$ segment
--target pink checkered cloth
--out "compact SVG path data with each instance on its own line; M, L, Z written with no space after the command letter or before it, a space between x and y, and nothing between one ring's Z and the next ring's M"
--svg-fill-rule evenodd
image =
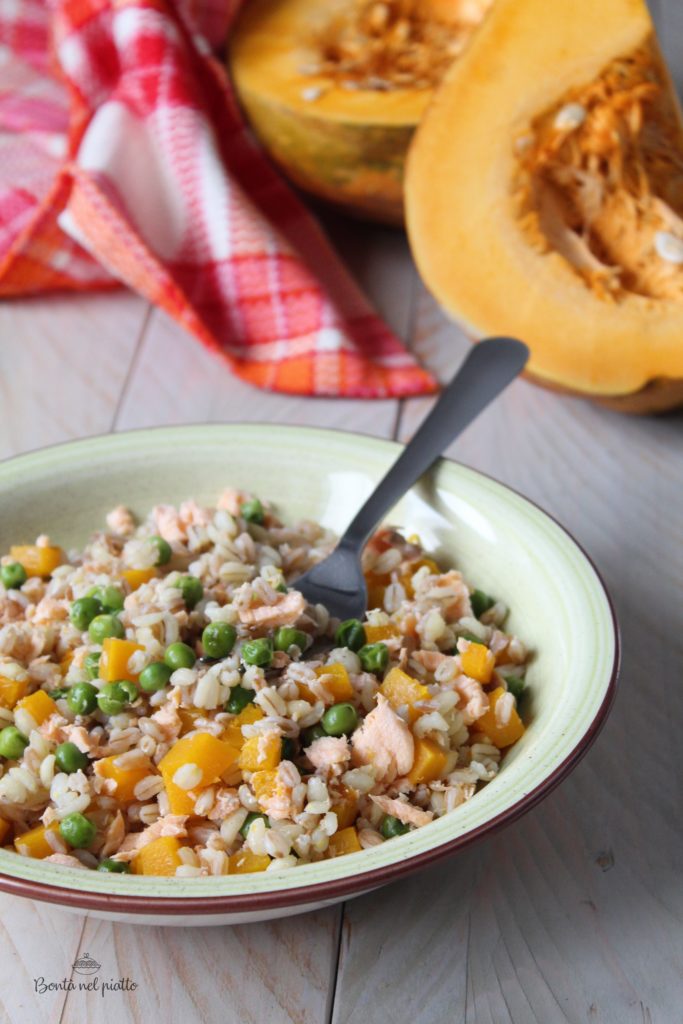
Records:
M224 71L211 49L223 41L236 4L229 0L0 0L0 296L23 295L54 289L94 289L126 284L163 308L210 349L226 360L237 375L259 387L297 394L366 397L414 395L434 391L435 383L367 304L315 222L249 137Z

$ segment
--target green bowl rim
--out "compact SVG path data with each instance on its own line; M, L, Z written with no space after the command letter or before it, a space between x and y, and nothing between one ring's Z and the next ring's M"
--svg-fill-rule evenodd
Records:
M603 726L614 701L621 662L621 638L613 601L598 568L583 547L559 521L534 501L490 475L452 459L443 457L434 464L450 463L509 492L553 523L588 564L605 599L611 622L614 651L609 679L601 702L589 726L566 757L535 788L524 794L511 806L465 833L406 859L346 877L288 889L238 894L197 896L165 896L86 892L45 882L18 878L0 871L0 891L78 910L165 916L211 916L276 910L293 906L331 902L367 891L407 876L455 853L511 824L537 805L573 770L592 745ZM260 428L272 430L273 422L237 422L171 424L98 434L40 447L0 460L0 466L29 459L40 452L75 447L100 440L187 429ZM329 428L283 424L286 430L314 434L330 433L372 441L378 446L401 451L405 447L402 443L358 432Z

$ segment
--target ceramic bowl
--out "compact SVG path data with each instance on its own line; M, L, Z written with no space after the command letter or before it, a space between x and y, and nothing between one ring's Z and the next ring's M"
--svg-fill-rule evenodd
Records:
M520 495L469 468L444 460L400 501L389 521L417 535L442 564L458 566L470 581L510 604L509 627L536 652L528 674L527 729L523 737L504 757L500 774L463 806L423 828L372 849L284 872L186 880L109 874L70 869L0 851L0 889L99 917L150 924L193 925L236 923L301 913L345 899L402 877L487 836L534 806L576 765L603 723L614 695L618 662L618 631L609 598L591 561L559 524ZM157 502L175 503L190 495L210 504L226 484L248 489L272 499L285 519L311 517L340 532L400 451L398 444L339 432L267 425L217 425L154 429L106 436L44 449L0 464L0 551L46 531L63 547L81 546L113 506L122 502L143 516Z

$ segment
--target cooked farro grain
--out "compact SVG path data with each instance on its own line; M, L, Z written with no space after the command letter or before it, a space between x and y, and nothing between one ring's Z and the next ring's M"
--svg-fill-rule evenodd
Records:
M272 510L243 493L228 490L211 510L188 500L179 507L157 506L140 526L123 504L107 515L107 530L97 533L83 551L66 557L45 534L36 540L29 561L52 568L9 591L0 584L0 825L17 853L95 870L112 857L120 869L191 877L249 870L283 870L378 844L458 808L499 772L501 753L524 732L517 710L528 654L523 642L503 630L507 606L489 598L480 619L473 613L468 585L455 569L442 570L415 542L386 527L373 536L363 556L374 606L354 629L354 642L322 606L310 607L287 582L328 554L334 536L312 521L285 526ZM88 848L72 851L60 831L65 818L84 814L96 829ZM386 647L387 669L379 673L364 671L361 641ZM349 733L338 735L330 708L351 704ZM3 565L28 556L24 547L0 559ZM141 857L139 852L154 842L156 851Z

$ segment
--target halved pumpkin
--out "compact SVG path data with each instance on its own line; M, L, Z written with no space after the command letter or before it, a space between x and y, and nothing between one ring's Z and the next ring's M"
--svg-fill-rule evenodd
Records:
M630 412L659 411L683 403L683 130L680 112L644 0L499 0L461 59L448 72L418 130L409 156L406 184L407 224L414 256L425 283L448 312L476 336L512 333L531 347L530 374L541 383L594 398Z
M462 51L493 0L336 0L322 4L314 0L249 0L230 39L228 63L237 91L257 137L293 183L354 213L397 225L403 222L403 171L408 145L435 86L453 59Z

